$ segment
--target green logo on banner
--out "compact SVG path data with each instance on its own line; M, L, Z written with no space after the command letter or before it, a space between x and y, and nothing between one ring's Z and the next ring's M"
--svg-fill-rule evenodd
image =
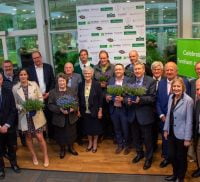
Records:
M133 46L131 47L144 47L144 43L135 43L131 45Z
M100 48L107 48L107 45L100 45Z
M85 25L87 23L85 22L78 22L78 25Z
M115 14L111 13L109 14L107 14L108 19L110 17L115 17Z
M181 75L189 77L197 77L195 72L194 67L197 61L200 61L200 39L178 39L177 42L177 55L178 71L179 75Z
M123 58L121 56L118 56L114 57L114 60L121 60Z
M123 19L114 19L109 21L112 23L123 23Z
M123 28L127 29L133 29L133 26L132 25L128 25Z
M125 30L124 35L135 35L136 33L136 31L126 31Z
M136 6L136 9L144 9L144 6L142 5L138 6Z
M113 11L113 7L105 7L103 8L99 9L102 11Z
M136 38L136 41L144 41L144 38L142 37L138 37L140 38Z
M99 36L99 33L91 33L91 36Z

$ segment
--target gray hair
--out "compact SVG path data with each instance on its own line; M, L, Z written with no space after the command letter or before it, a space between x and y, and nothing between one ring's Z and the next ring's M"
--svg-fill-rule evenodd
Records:
M163 71L164 68L163 63L160 61L154 61L151 65L151 69L152 71L155 67L160 66L160 67Z
M87 66L82 70L83 76L86 71L90 71L92 74L93 76L94 72L94 70L91 66Z

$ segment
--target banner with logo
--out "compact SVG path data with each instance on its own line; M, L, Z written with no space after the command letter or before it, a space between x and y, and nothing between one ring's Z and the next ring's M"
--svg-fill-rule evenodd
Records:
M196 76L195 70L194 67L197 61L200 61L200 39L178 39L177 42L177 55L178 69L179 75L188 76L186 77L191 77L195 78Z
M106 50L109 54L109 58L112 63L116 63L129 64L130 62L128 57L128 53L133 49L138 51L141 60L145 62L146 54L146 43L145 12L145 2L136 2L132 3L125 3L103 4L94 5L78 6L76 7L77 15L78 44L78 49L87 49L89 53L89 57L91 58L93 65L99 62L98 54L100 50Z

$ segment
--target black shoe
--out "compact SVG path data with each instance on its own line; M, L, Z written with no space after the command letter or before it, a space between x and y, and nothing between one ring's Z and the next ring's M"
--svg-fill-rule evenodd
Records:
M124 155L128 155L130 152L130 148L129 147L125 147L124 151Z
M200 177L200 168L196 170L192 173L192 177L196 178L199 177Z
M4 170L1 170L0 173L0 180L5 178L5 174Z
M132 163L136 163L139 162L143 157L144 159L144 155L142 154L138 154L132 161Z
M169 164L171 163L166 159L164 159L160 164L160 168L164 168L165 167Z
M12 165L11 167L15 173L21 173L21 171L18 165L16 164L17 165Z
M62 148L60 151L60 159L63 159L65 156L65 152L66 154L65 148Z
M177 177L173 175L165 177L165 180L168 181L176 181Z
M96 149L92 149L92 152L95 153L97 152L97 147Z
M152 161L153 160L148 159L150 160L145 160L145 162L143 168L145 170L149 169L151 167Z
M120 154L122 152L123 148L122 146L118 146L116 150L115 149L115 154Z
M78 154L78 152L72 147L74 146L69 146L68 151L73 155L77 156Z

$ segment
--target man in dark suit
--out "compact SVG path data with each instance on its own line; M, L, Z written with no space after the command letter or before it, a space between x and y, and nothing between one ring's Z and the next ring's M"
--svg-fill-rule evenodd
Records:
M169 164L168 153L168 142L164 137L163 133L163 129L166 117L168 105L168 101L171 90L171 83L175 77L176 78L178 76L178 72L177 65L173 62L167 62L164 69L166 78L163 79L159 82L157 92L157 100L156 105L157 113L161 121L160 124L160 130L162 133L162 155L164 159L160 164L161 169L162 168L165 167ZM185 78L184 81L186 88L186 92L188 93L190 92L190 88L189 83Z
M151 66L152 74L153 74L153 78L156 82L156 92L158 88L158 86L159 81L163 78L163 71L164 67L162 62L160 61L154 61ZM154 150L155 152L158 147L157 142L158 138L159 128L160 119L157 114L156 109L155 110L155 121L153 127L153 142Z
M8 157L12 168L16 173L20 173L20 169L18 165L17 166L16 154L16 150L15 148L17 135L16 134L15 123L16 109L14 97L11 91L7 89L2 87L3 81L3 76L1 72L0 75L0 179L6 178L5 177L4 167L5 168L3 157L4 153L4 149L7 148L8 150Z
M126 107L124 103L124 99L122 95L119 95L114 98L114 100L113 101L112 96L108 95L106 97L106 101L109 102L109 106L110 116L113 123L115 136L116 140L118 145L115 151L116 154L119 154L125 147L124 154L125 155L127 155L130 151L128 144L129 131L129 127L127 118L127 114ZM118 64L115 65L114 70L115 76L110 78L108 82L108 85L115 85L122 86L127 84L129 79L128 77L124 76L125 69L123 64L118 63Z
M32 53L32 57L34 64L28 68L29 76L29 80L32 81L36 81L38 84L40 88L43 95L43 98L45 102L45 107L44 111L47 121L48 133L48 137L51 139L53 139L54 135L53 128L53 124L52 126L51 121L52 115L50 111L49 111L47 106L48 102L49 91L55 87L55 80L52 66L50 64L44 63L43 62L41 53L38 51L36 51Z
M196 177L194 178L200 177L200 79L197 79L195 85L196 91L196 95L195 93L196 97L195 99L196 101L195 106L195 110L194 115L195 125L194 130L195 128L194 135L194 139L195 143L194 141L196 148L197 164L197 169L193 172L192 177Z
M88 51L85 49L81 49L79 53L79 58L80 58L79 62L75 63L74 68L74 72L80 74L82 77L83 79L83 75L82 72L84 68L88 66L93 67L95 66L89 62L91 61L88 60L88 55L89 57Z
M64 67L64 71L68 78L68 87L71 88L77 95L78 90L78 86L79 84L82 80L81 75L77 73L74 73L74 68L72 63L68 62L67 62Z
M136 76L131 79L130 80L130 84L133 84L137 86L142 86L146 88L146 94L142 96L137 96L136 101L132 101L128 97L128 120L131 124L132 136L135 146L137 154L137 156L133 159L132 163L136 163L139 162L145 155L145 162L143 168L145 170L151 167L153 155L153 151L152 130L152 126L155 120L154 117L155 104L156 86L156 82L150 77L145 75L145 68L144 64L138 62L134 66L134 75ZM143 143L144 143L146 151L144 156L143 147Z

